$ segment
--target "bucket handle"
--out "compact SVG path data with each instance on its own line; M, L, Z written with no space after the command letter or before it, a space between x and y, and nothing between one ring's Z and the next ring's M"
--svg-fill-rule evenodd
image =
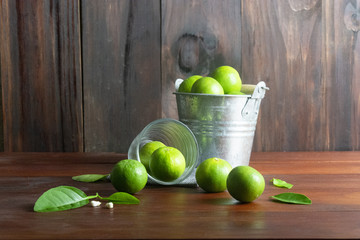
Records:
M257 119L259 111L261 100L264 98L266 90L269 90L264 81L260 81L256 86L251 97L247 101L241 113L243 118L247 120L253 121Z
M175 85L175 89L177 93L178 91L178 90L181 84L184 80L179 78L177 80L176 78Z

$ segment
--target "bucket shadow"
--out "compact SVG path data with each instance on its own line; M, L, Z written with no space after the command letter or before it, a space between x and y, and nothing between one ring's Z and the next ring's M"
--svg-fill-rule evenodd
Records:
M22 209L26 211L27 212L34 212L34 204L26 203L28 204L23 204L22 207Z
M205 196L208 195L208 196L202 199L202 202L206 203L204 204L216 205L220 206L220 205L224 206L237 205L245 206L250 204L252 203L245 202L241 202L235 199L230 196L227 196L221 193L215 193L197 192L200 194L205 194Z
M235 200L230 198L220 197L219 198L205 199L204 198L204 202L207 204L216 205L235 205L240 203Z

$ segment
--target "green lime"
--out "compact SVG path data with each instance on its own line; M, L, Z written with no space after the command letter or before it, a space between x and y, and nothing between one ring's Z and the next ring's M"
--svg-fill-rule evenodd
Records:
M132 194L138 192L144 188L147 182L148 177L146 169L144 165L140 162L136 160L129 159L125 159L118 162L113 168L110 174L110 179L112 184L118 192L126 192Z
M150 168L152 175L159 180L168 182L173 181L180 177L183 173L185 171L186 163L185 159L182 153L177 149L173 147L160 147L152 154L150 162Z
M225 191L227 187L226 182L229 173L232 169L232 166L225 160L218 158L213 158L207 159L201 163L198 167L196 171L196 181L200 188L207 192L220 192Z
M148 173L151 174L150 171L149 164L151 157L152 153L159 148L164 146L166 145L159 141L154 141L146 143L139 151L140 159L141 163L143 163Z
M263 193L265 186L265 182L264 178L260 172L253 168L249 166L239 166L232 169L228 176L227 181L227 187L228 191L232 197L241 202L251 202L258 198Z
M225 94L232 92L239 92L241 91L242 83L240 76L237 70L229 66L222 66L217 68L211 73L210 77L214 78L215 79L220 83L223 88Z
M190 93L191 91L191 89L193 85L198 79L202 78L202 76L198 75L193 75L182 82L178 90L178 92L185 92Z
M224 91L220 83L213 78L209 77L203 77L199 79L193 84L191 91L193 93L213 94L220 94L220 95L224 94Z
M241 92L231 92L226 94L230 95L247 95L245 93Z
M256 85L250 84L243 84L241 88L241 91L246 94L252 95L256 87Z

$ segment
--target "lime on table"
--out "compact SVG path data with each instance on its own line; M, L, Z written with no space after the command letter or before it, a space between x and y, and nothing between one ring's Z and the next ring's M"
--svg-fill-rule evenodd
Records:
M143 163L148 173L151 175L149 164L151 157L152 153L159 148L164 146L166 145L159 141L152 141L147 143L139 150L140 159L141 163Z
M242 83L240 76L237 70L232 67L228 66L221 66L217 68L210 74L210 78L211 77L215 79L220 83L223 88L225 94L227 94L233 92L239 92L241 91Z
M202 76L198 75L195 75L191 76L185 80L181 83L179 88L178 91L179 92L183 92L190 93L191 91L191 89L193 85L198 79L202 78Z
M238 166L233 168L229 174L227 180L227 187L228 191L232 197L241 202L251 202L255 200L260 196L261 196L264 190L265 186L265 181L263 175L255 169L249 166Z
M113 168L110 174L110 179L112 184L118 192L126 192L132 194L138 192L144 188L147 182L148 177L146 169L144 165L140 162L136 160L129 159L125 159L118 162Z
M232 166L225 160L215 157L207 159L201 163L198 167L196 171L196 181L200 188L207 192L220 192L225 191L227 187L226 182L229 173L232 169Z
M180 177L183 173L185 171L186 163L185 159L182 153L177 149L173 147L162 147L154 151L151 157L150 164L150 169L153 177L157 178L159 180L168 182L173 181Z
M223 88L219 82L213 78L209 77L203 77L199 79L193 84L191 91L193 93L213 94L217 94L221 95L225 93L224 92Z

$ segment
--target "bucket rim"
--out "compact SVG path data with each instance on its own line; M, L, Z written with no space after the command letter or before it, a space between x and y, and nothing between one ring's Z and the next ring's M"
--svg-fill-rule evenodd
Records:
M196 93L178 92L174 92L172 93L176 95L199 96L215 97L220 98L220 97L225 98L223 97L228 98L226 97L234 98L251 98L251 95L249 94L240 95L234 94L212 94Z

